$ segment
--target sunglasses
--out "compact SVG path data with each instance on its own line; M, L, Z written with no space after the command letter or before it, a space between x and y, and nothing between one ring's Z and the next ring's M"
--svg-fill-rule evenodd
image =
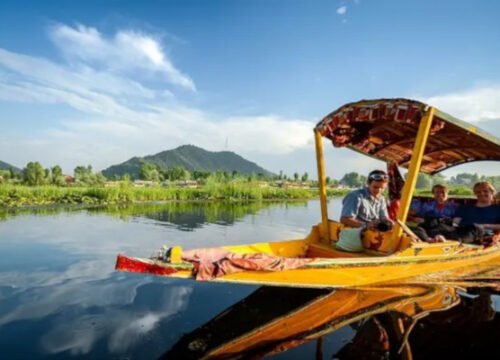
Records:
M372 174L369 176L369 180L380 181L387 181L389 179L388 175L384 174L380 174L376 173L377 174Z

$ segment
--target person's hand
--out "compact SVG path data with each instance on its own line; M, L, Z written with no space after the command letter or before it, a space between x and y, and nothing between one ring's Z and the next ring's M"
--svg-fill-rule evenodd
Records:
M420 217L416 217L412 218L412 221L416 223L423 223L424 221L424 219Z
M378 220L373 220L367 223L367 229L372 230L376 230L377 226L378 225L380 221Z
M446 241L446 238L444 236L440 235L437 235L433 237L429 242L434 243L441 243Z

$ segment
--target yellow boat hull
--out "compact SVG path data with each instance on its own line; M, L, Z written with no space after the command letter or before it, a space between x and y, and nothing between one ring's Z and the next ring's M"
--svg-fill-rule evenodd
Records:
M277 242L258 243L245 245L228 246L222 247L237 254L263 253L283 257L303 257L314 258L311 262L298 269L281 271L247 271L229 274L210 280L215 282L281 286L303 287L334 288L356 287L396 281L421 275L459 270L462 277L468 274L467 268L473 273L476 266L485 262L500 262L500 247L496 245L485 248L477 245L466 245L453 241L433 244L423 243L412 243L405 249L390 255L380 256L364 253L351 253L335 250L332 246L323 244L317 241L317 229L316 226L306 239ZM122 271L140 272L179 278L193 278L193 264L181 261L182 250L176 247L177 252L170 263L157 260L131 258L119 255L116 268Z

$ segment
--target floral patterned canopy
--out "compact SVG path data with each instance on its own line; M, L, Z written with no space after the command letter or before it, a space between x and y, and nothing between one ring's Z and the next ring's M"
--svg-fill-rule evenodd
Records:
M430 106L417 101L406 99L379 99L377 100L365 100L345 105L323 118L317 125L315 130L320 132L323 136L331 140L335 147L347 147L380 160L395 163L399 166L407 168L410 162L419 125L423 115ZM473 126L436 109L426 147L420 171L425 173L432 174L463 163L485 160L500 160L500 139L486 133Z

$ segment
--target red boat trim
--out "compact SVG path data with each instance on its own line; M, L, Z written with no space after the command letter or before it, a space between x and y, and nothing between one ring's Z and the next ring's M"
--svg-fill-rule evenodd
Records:
M115 267L116 270L123 271L131 272L148 273L158 275L169 275L177 272L177 270L171 267L163 266L158 265L153 263L149 263L139 260L136 258L130 258L123 255L118 255Z

